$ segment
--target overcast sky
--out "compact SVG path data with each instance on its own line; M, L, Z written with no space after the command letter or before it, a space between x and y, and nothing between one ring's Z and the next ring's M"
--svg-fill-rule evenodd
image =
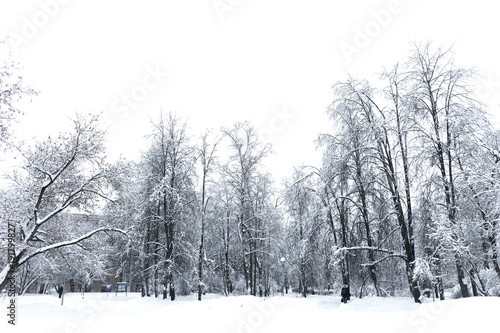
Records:
M426 1L422 0L378 1L208 0L176 1L172 0L154 1L41 0L37 1L1 0L0 5L0 40L10 35L6 44L23 66L25 81L41 92L30 104L24 106L24 114L16 128L18 134L42 137L67 126L67 117L78 111L103 112L104 127L109 130L109 148L112 158L121 154L129 158L137 158L144 145L150 118L156 118L160 109L186 117L194 135L205 129L231 125L235 121L252 120L262 139L271 143L276 154L268 161L271 172L289 174L294 165L317 162L314 141L318 133L328 129L325 110L332 98L330 87L349 73L359 78L375 78L374 74L406 58L413 42L432 40L447 47L454 42L457 64L465 66L477 66L486 78L479 88L492 113L499 112L500 74L498 36L500 27L495 1Z

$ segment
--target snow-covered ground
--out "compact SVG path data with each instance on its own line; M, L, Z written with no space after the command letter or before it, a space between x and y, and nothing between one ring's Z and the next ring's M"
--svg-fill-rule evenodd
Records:
M80 293L65 294L64 306L55 295L28 295L17 298L16 306L16 327L8 324L7 310L8 298L1 300L2 313L0 325L0 332L28 332L32 333L79 332L135 332L140 333L165 331L166 332L246 332L399 332L450 332L453 328L460 332L497 332L500 327L500 298L475 298L430 302L419 305L414 303L408 298L373 298L353 299L347 304L340 304L340 296L311 296L305 299L290 294L286 297L258 298L250 296L236 296L226 298L214 295L207 295L202 302L196 301L196 296L182 297L173 302L154 298L141 298L139 294L109 294L93 293L85 294L84 299Z

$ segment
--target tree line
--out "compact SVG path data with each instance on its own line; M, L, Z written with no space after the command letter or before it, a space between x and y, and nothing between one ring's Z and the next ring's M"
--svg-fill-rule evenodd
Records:
M11 74L18 70L10 62L1 67L3 92L0 102L0 128L2 147L23 162L9 174L0 191L0 214L2 221L16 226L16 254L10 262L1 257L0 289L4 289L10 271L15 271L19 292L24 293L35 281L76 279L86 286L93 280L108 281L113 278L141 284L142 295L175 299L177 294L197 293L200 300L205 292L267 296L293 289L306 297L309 292L338 292L340 284L348 284L357 296L411 295L417 303L423 295L444 298L444 289L451 289L455 298L473 295L500 295L500 272L498 247L500 135L489 119L484 105L476 98L474 70L455 66L453 51L428 43L415 45L406 60L381 73L375 82L351 77L332 86L333 99L327 110L331 123L331 132L318 134L317 145L324 155L321 165L301 165L281 184L276 184L264 165L272 148L260 142L255 127L247 121L192 137L185 120L170 112L152 120L147 149L138 161L119 160L110 164L105 157L105 133L99 129L97 115L76 115L72 130L29 146L17 143L8 126L19 112L14 103L37 93L22 84L22 76ZM70 212L98 213L103 218L97 222L75 222ZM0 231L0 246L7 253L7 226Z

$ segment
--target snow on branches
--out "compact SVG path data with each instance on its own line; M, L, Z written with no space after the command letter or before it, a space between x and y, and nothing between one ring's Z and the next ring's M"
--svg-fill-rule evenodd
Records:
M111 169L105 162L103 142L103 132L96 128L98 117L77 115L73 122L73 131L60 134L55 138L50 137L46 140L38 142L32 147L17 146L16 148L24 163L10 174L10 185L0 193L3 204L0 208L0 216L16 226L16 250L11 266L14 270L32 258L57 249L81 243L98 233L105 232L116 232L125 233L125 231L111 226L77 223L67 216L70 211L89 212L99 207L110 189L109 175L112 174ZM5 278L0 281L0 290L4 288L6 282Z

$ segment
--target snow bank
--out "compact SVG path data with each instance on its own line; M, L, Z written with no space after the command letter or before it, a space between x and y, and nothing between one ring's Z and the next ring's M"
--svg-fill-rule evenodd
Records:
M65 294L63 307L57 296L47 295L27 295L18 298L17 327L8 324L5 314L1 316L0 332L28 332L32 333L57 332L143 332L160 330L174 332L336 332L446 332L452 329L479 331L497 329L498 324L496 316L500 307L500 298L473 298L432 302L419 305L414 303L408 298L376 298L354 299L347 304L340 304L340 297L332 296L312 296L305 299L293 296L267 298L257 298L250 296L224 297L213 295L207 295L202 302L196 301L196 295L180 298L174 302L151 298L141 298L139 294L120 295L100 293L85 294L84 299L79 293ZM5 313L7 299L2 304Z

